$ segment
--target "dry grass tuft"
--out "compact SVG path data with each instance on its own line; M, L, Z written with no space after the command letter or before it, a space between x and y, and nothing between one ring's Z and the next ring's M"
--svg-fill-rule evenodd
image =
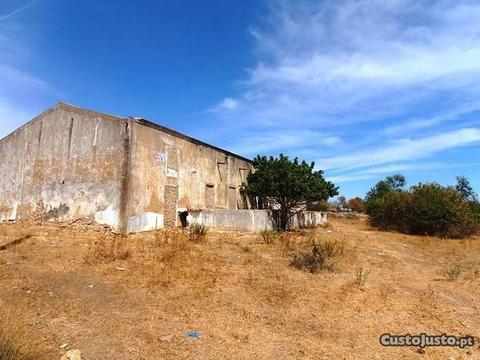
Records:
M300 269L306 269L313 273L315 273L321 270L333 270L336 262L335 259L343 255L345 251L344 244L334 239L319 240L314 237L310 239L311 243L311 247L309 251L302 251L293 255L291 262L291 265Z
M130 258L131 254L131 250L127 246L127 238L122 236L114 235L106 238L102 238L91 246L85 257L85 262L91 264L108 263L113 262L119 260L126 260Z
M461 279L470 280L477 280L480 276L480 270L479 263L476 261L468 260L464 258L464 259L451 262L446 265L439 273L448 281L453 282L457 281Z
M463 267L458 263L457 263L449 265L446 269L443 270L442 274L445 278L448 281L453 282L458 280L462 274L463 272Z
M276 242L278 240L282 238L282 233L277 231L268 229L263 229L265 230L260 231L260 237L263 243L268 244L272 244Z
M0 304L0 360L43 360L47 358L43 350L42 351L36 343L36 338L25 323L20 311L7 308L4 304Z
M363 268L361 267L357 269L355 273L355 280L354 282L357 286L362 287L365 285L369 275L369 271L367 271Z
M210 228L205 225L199 224L193 224L188 227L189 240L193 242L200 242L204 240L205 240L207 234Z

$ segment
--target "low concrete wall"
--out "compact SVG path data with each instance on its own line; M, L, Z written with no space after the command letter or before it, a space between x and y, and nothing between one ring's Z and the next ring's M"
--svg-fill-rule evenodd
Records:
M198 212L190 213L188 219L190 224L202 224L214 228L234 230L249 231L255 232L273 228L272 216L270 210L205 210ZM309 211L305 211L294 216L291 221L291 228L311 228L320 226L327 222L327 216L325 213Z
M140 214L129 218L127 222L127 233L135 233L160 229L164 229L164 216L165 215L151 212Z

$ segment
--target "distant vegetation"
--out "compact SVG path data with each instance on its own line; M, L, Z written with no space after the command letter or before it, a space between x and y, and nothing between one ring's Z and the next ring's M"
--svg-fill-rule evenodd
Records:
M441 237L463 238L473 234L479 230L480 222L480 205L477 194L473 190L468 180L464 177L457 177L457 184L453 186L445 186L435 183L420 183L407 189L405 177L401 175L393 175L379 182L367 193L365 200L365 209L370 218L371 224L383 229L392 230L410 234L439 236Z

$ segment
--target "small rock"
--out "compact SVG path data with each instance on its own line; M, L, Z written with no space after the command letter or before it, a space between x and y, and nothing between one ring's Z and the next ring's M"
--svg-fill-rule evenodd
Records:
M61 359L62 360L82 360L81 358L81 354L80 350L76 349L74 350L70 350L66 353L65 353Z
M417 353L421 354L425 354L425 350L421 348L419 348L418 350L417 348Z
M119 267L115 268L119 271L125 271L125 268Z
M65 343L61 345L60 348L62 349L66 349L68 347L68 343Z
M172 335L168 335L160 337L159 340L162 342L169 342L173 340L174 336L175 335L170 334Z
M90 287L88 288L91 288L91 290L94 286L94 284L92 284L88 286Z

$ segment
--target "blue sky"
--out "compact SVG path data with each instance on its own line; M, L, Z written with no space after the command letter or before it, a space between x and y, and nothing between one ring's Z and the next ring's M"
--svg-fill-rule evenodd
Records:
M118 115L144 117L248 157L258 154L277 155L281 152L315 162L347 197L362 195L378 180L394 173L403 173L411 185L421 180L452 184L457 174L469 177L476 190L480 192L480 1L365 0L297 1L268 0L256 1L193 0L165 1L143 0L125 1L0 0L0 138L34 116L59 101Z

